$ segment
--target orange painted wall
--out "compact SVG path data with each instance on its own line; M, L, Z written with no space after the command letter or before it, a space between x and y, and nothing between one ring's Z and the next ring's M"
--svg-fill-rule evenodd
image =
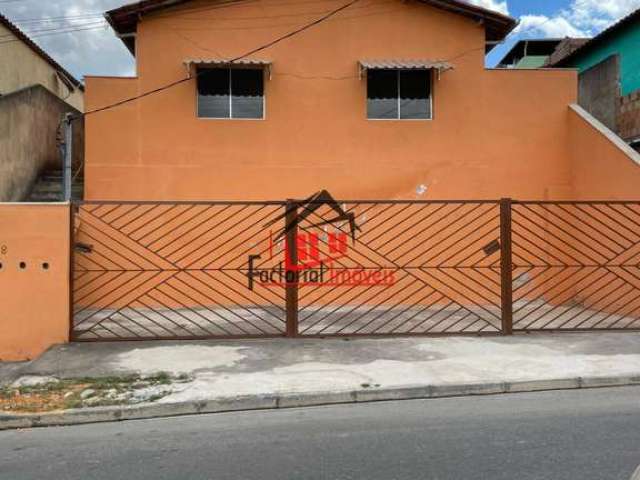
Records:
M92 134L85 137L85 152L92 152L97 150L107 152L109 157L114 160L113 167L123 169L128 165L133 170L137 162L139 151L137 105L133 102L114 109L86 117L90 123ZM133 78L99 77L87 77L84 85L90 85L93 92L99 92L102 100L99 105L108 105L137 95L137 79ZM91 186L87 187L85 183L85 198L91 198L91 191L98 191L121 180L116 175L113 169L102 169L98 172L93 167L94 161L85 159L85 182L89 181ZM90 109L96 108L96 103L90 103Z
M68 342L69 317L69 206L65 204L0 204L0 291L2 295L0 306L0 361L15 361L33 359L53 344ZM22 261L25 265L21 268Z
M572 166L572 181L575 199L588 200L640 200L640 155L635 152L628 146L623 150L610 139L598 131L596 127L587 121L572 108L569 115L570 135L570 150Z
M572 106L570 110L570 147L572 166L572 179L575 200L631 201L640 202L640 155L578 106ZM615 205L585 210L591 216L585 220L590 223L599 222L598 230L588 229L583 225L576 238L592 246L599 255L607 259L609 275L591 287L603 293L599 296L595 294L580 300L592 309L623 317L622 325L636 319L633 326L637 328L640 309L640 278L629 266L638 263L638 242L640 234L637 222L638 202L627 206ZM576 289L580 289L585 282L576 282ZM614 266L626 264L626 268Z
M204 120L196 117L196 92L193 80L118 108L87 116L86 169L86 198L94 200L119 199L144 200L278 199L292 196L301 197L323 188L342 198L453 199L512 197L542 199L568 198L570 194L567 105L575 101L577 84L575 71L501 71L484 69L484 27L462 16L416 3L397 0L366 0L328 21L252 57L273 61L272 78L266 81L266 120ZM192 2L180 8L143 17L137 36L138 77L134 79L87 78L87 111L166 85L188 75L183 61L192 58L232 58L307 23L340 4L337 0L293 3L275 0L211 7L212 2ZM435 82L433 121L372 121L366 119L366 82L358 77L358 59L448 59L455 67ZM423 196L416 193L421 184L429 188Z

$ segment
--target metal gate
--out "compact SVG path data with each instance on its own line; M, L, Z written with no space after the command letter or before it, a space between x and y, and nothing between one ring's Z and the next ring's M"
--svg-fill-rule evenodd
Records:
M285 299L282 289L261 288L251 291L246 287L246 255L260 248L266 229L262 226L279 215L284 206L283 202L239 203L229 202L219 203L86 202L77 205L74 254L73 323L72 335L75 340L141 339L184 339L230 337L258 337L283 335L286 330Z
M155 339L242 338L278 336L508 334L513 331L554 330L632 329L640 327L640 204L627 202L545 202L477 201L335 201L326 191L305 201L259 202L86 202L75 204L72 338L77 341Z
M548 331L627 330L640 328L640 202L516 202L512 208L513 269L513 328L517 331Z

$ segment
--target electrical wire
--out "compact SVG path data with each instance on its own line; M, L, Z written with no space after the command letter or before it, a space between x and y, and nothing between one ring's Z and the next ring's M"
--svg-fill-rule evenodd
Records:
M290 13L285 13L272 15L227 17L221 17L217 16L210 18L204 18L200 16L197 18L181 18L177 15L172 18L178 17L178 21L185 22L205 22L209 27L211 22L238 21L261 20L265 20L281 18L298 17L303 16L320 15L328 13L332 10L329 9L325 9L321 11L313 11ZM360 10L390 4L397 4L397 0L384 0L358 6L354 6L350 11ZM270 3L270 7L275 6Z
M299 34L322 23L359 2L361 0L353 0L329 12L321 17L271 41L258 47L254 48L239 56L230 59L228 63L232 64L254 54L267 49L283 41ZM128 98L109 105L85 112L79 116L74 117L73 120L83 117L115 108L166 90L195 79L200 74L196 72L196 75L183 78L149 91L143 93L137 96Z
M326 21L359 2L361 0L353 0L333 10L328 11L321 17L271 41L234 58L229 59L227 63L232 64L261 51L269 48L306 30ZM115 108L155 94L169 89L197 78L200 73L196 73L157 88L148 91L133 97L122 100L109 105L85 112L80 115L73 117L73 120L83 117ZM357 78L359 75L336 76L306 76L293 73L279 72L275 75L288 76L305 80L310 79L343 80ZM44 36L48 34L63 33L69 33L76 31L95 29L96 27L81 27L74 29L67 29L63 32L44 32L39 35ZM450 61L461 57L471 52L484 49L484 46L465 51L454 57L444 61ZM364 16L374 14L381 14L389 12L373 12L373 13L359 15ZM224 3L232 3L237 5L238 1L228 0ZM305 3L317 3L317 0L312 0ZM344 18L359 18L359 16L352 16ZM205 10L210 10L215 7L209 7ZM190 41L187 36L182 37ZM1 42L0 40L0 45L9 41ZM367 5L359 8L364 8L371 5ZM222 8L218 4L216 8ZM307 13L304 15L309 15L313 13Z
M80 24L54 27L38 29L29 30L25 30L21 29L22 33L24 33L30 36L37 37L38 34L48 32L56 32L65 33L69 30L76 30L80 28L93 27L105 27L107 24L103 21L94 21ZM5 38L11 37L15 37L15 33L8 33L3 35L0 35L0 39Z
M54 35L67 34L86 31L92 31L103 30L106 26L102 26L86 27L76 28L65 30L51 32L47 32L34 35L29 37L31 39L37 39ZM4 40L0 41L0 45L13 43L18 42L22 42L22 40L18 38L10 38L12 39Z

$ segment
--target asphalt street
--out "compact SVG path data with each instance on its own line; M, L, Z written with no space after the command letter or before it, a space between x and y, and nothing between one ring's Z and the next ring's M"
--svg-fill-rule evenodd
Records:
M413 479L533 479L628 480L640 461L640 389L636 387L518 394L493 396L373 403L284 410L229 413L78 426L0 432L0 479L20 480L25 479L274 479Z

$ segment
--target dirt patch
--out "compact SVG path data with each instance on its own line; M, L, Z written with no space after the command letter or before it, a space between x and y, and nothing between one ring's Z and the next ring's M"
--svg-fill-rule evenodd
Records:
M157 401L172 392L172 384L190 382L190 377L184 375L173 377L165 373L161 373L153 376L145 377L135 375L119 377L65 379L33 386L5 387L0 389L0 412L11 413L34 413L90 407L124 405Z

